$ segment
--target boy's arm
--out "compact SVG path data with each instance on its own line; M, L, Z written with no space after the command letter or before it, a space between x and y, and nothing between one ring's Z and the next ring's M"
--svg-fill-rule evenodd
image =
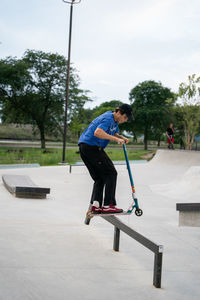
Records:
M97 128L94 133L94 136L99 138L102 139L106 139L114 141L120 144L124 144L124 139L122 138L119 137L121 136L115 136L115 135L113 136L106 133L103 129L99 128Z

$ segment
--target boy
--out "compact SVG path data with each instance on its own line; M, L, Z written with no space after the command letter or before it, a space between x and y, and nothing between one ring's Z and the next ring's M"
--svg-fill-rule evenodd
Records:
M174 130L173 125L171 122L168 129L167 127L166 134L168 139L167 140L168 144L168 148L170 149L174 149L173 143L174 145L174 139L173 134L174 136Z
M78 142L81 157L83 161L88 169L91 176L94 181L93 189L91 199L92 208L91 209L92 213L100 214L119 213L123 212L123 210L116 207L116 201L115 196L117 176L117 172L112 162L104 150L104 149L108 144L110 140L114 141L121 145L130 141L123 136L119 135L119 130L118 125L129 120L133 120L132 109L130 105L126 104L123 104L113 112L109 111L94 119L88 127L82 134ZM102 202L104 197L104 203Z

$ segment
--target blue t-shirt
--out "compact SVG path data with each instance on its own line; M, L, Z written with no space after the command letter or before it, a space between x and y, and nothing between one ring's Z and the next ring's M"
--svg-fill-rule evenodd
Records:
M103 148L104 148L108 145L109 141L108 139L101 139L97 137L94 136L94 133L97 128L100 128L110 135L114 135L115 133L119 133L118 122L115 122L112 110L100 115L100 116L93 120L86 130L84 131L80 137L78 144L83 143L84 143L95 146L99 146Z

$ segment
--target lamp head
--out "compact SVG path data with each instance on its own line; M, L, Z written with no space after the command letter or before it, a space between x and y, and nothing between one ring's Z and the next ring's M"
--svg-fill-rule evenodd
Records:
M70 4L77 4L81 2L81 0L74 0L68 1L70 0L66 1L68 0L63 0L63 2Z

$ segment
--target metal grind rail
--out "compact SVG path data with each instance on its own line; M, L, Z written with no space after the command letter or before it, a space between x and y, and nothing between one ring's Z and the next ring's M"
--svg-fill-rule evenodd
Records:
M120 235L120 230L122 231L150 250L154 253L154 262L153 281L153 285L157 288L161 288L162 265L163 250L163 246L162 245L158 245L153 242L125 224L115 216L108 216L102 215L101 218L102 218L110 223L114 226L114 235L113 250L115 251L119 251ZM89 223L86 217L85 224L89 225L90 221Z

